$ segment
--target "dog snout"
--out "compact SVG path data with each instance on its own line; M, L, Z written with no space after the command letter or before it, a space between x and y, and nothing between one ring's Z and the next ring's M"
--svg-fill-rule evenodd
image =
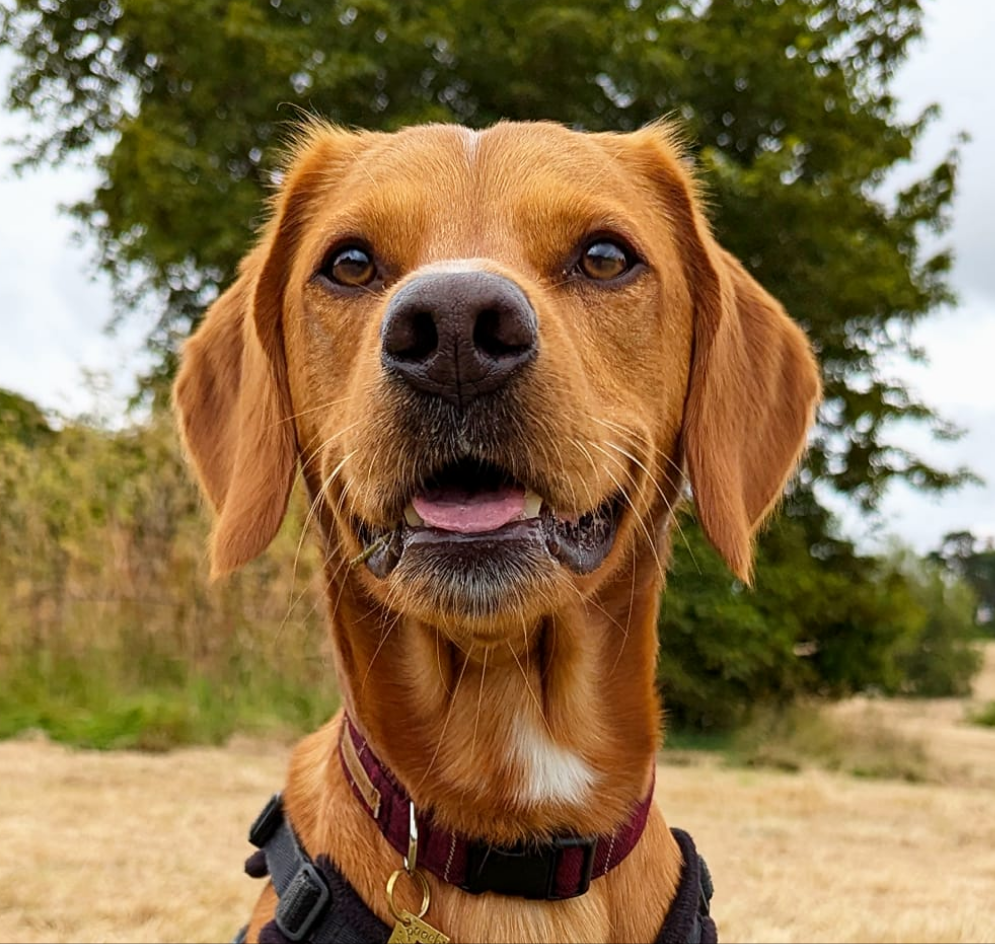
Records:
M390 302L381 325L382 365L417 391L440 397L460 407L473 398L496 391L536 356L538 348L537 314L521 289L509 278L483 271L428 273L405 285Z

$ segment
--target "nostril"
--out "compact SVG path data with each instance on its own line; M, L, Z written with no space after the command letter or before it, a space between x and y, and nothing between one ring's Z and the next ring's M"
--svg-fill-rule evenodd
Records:
M515 310L510 311L492 308L487 308L480 311L476 319L473 332L473 345L477 350L494 359L520 355L529 351L535 345L535 333L531 321Z
M415 361L424 361L437 350L439 340L435 317L431 312L423 310L408 311L393 319L383 342L384 351L396 359Z
M438 348L438 332L435 319L431 312L425 311L418 311L412 316L410 324L410 341L407 347L403 352L399 352L400 356L407 357L414 360L420 360L426 358Z

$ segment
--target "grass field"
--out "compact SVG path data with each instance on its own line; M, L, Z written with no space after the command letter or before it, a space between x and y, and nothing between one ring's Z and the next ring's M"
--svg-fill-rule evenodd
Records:
M922 784L860 777L804 766L795 773L727 766L717 754L665 750L658 781L658 799L670 823L689 830L709 863L717 886L714 907L722 941L978 942L995 940L995 729L965 722L968 706L964 701L874 702L855 699L829 713L857 742L866 727L893 732L899 745L915 737L930 774ZM0 743L0 941L225 941L246 917L260 886L241 874L247 827L267 796L281 784L287 745L236 738L224 748L188 748L165 754L78 751L31 738ZM978 705L995 699L995 648L988 646L986 669L974 692Z

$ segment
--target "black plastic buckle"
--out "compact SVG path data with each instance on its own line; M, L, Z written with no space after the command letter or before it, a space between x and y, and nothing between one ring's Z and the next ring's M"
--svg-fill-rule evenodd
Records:
M275 922L279 930L292 942L298 942L305 938L316 920L320 918L330 898L329 888L322 877L310 862L304 862L300 867L285 890L280 896L275 915Z
M526 844L503 848L473 842L468 847L466 876L461 888L473 894L491 891L501 894L536 900L558 900L583 895L589 889L597 840L593 838L573 837L560 837L542 845ZM580 880L576 887L565 894L558 894L556 887L557 875L564 853L575 848L583 851Z
M271 797L250 828L248 838L253 845L260 849L264 847L283 820L282 796L279 792Z

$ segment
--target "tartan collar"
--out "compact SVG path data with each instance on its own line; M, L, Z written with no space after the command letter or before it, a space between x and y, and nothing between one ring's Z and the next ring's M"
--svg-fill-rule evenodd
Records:
M418 865L444 881L473 894L489 892L538 900L559 900L584 895L593 879L601 877L621 863L637 844L643 832L652 802L653 786L637 805L626 823L607 836L561 836L542 843L522 843L512 847L499 847L443 829L430 818L415 813L411 798L389 770L379 761L369 744L346 713L339 743L339 753L344 773L354 793L392 847L407 860L414 837Z

